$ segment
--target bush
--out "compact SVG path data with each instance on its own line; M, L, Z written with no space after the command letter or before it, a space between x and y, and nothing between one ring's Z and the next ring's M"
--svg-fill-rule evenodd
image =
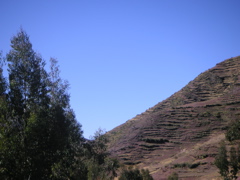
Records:
M227 140L231 142L235 140L236 140L240 139L240 132L239 134L240 127L240 123L239 121L235 121L237 122L232 123L228 129L225 135Z
M178 174L175 172L173 172L170 176L169 174L168 180L178 180Z
M138 170L140 169L136 168L134 169L130 168L126 169L124 168L121 173L119 180L153 180L152 176L150 174L148 169L145 170L145 169Z

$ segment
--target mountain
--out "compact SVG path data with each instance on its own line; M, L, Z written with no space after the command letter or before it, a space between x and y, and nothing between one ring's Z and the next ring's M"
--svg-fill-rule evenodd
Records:
M148 168L155 179L166 179L168 175L176 171L182 179L209 179L219 177L218 170L213 164L220 141L225 140L224 134L230 122L240 118L240 56L237 57L231 58L219 63L214 67L202 73L178 92L132 119L108 132L110 137L109 150L113 155L119 157L122 162L128 165L132 165L144 168Z

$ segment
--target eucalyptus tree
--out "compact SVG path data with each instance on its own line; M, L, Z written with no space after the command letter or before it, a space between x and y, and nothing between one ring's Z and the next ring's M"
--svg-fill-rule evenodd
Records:
M39 137L43 137L43 134L38 134L36 130L41 128L40 124L42 121L46 121L46 117L49 102L48 87L48 78L47 73L44 68L45 63L41 56L34 51L28 35L21 28L17 35L13 36L11 40L11 48L9 52L6 56L8 67L9 84L7 98L8 115L5 117L5 121L9 124L5 127L5 131L9 131L11 137L7 135L5 141L8 142L5 146L9 150L5 152L5 159L3 164L4 168L4 173L14 179L16 178L25 179L32 177L34 177L37 171L41 171L42 168L36 168L37 162L36 164L36 159L40 157L34 155L41 150L41 142Z
M215 159L215 164L219 170L220 175L226 180L230 179L229 178L229 162L227 158L227 151L226 146L224 142L221 142L221 144L218 150L218 153Z
M9 126L9 122L6 120L7 118L8 109L6 93L7 89L7 82L3 75L3 68L4 60L3 62L2 52L0 52L0 164L5 164L6 166L10 166L10 163L4 163L7 161L5 161L8 157L5 152L9 151L9 144L10 144L6 139L7 136L10 136ZM1 172L0 178L4 179L3 172L7 169L3 166L0 166L0 174Z
M85 176L83 172L85 168L83 163L78 157L82 156L83 151L82 151L84 139L82 135L81 125L76 120L74 112L71 108L70 103L70 96L67 91L69 88L69 83L61 79L60 75L60 71L57 60L51 57L50 62L49 84L50 102L50 108L51 121L48 125L52 127L50 133L52 140L51 145L55 152L57 152L56 156L56 160L53 168L53 172L54 178L58 179L70 177L73 179L77 176L79 178ZM79 168L82 167L82 169Z
M33 50L29 37L25 31L21 29L11 40L11 48L6 57L8 65L9 87L2 75L2 71L0 71L0 97L6 95L4 101L1 105L0 109L2 112L0 118L1 137L0 148L0 179L64 179L76 176L77 172L81 174L81 170L75 171L80 162L76 161L77 157L81 151L81 144L83 140L81 126L76 120L74 113L70 106L68 90L68 84L63 81L60 77L60 72L56 60L51 59L51 72L47 73L45 69L45 62L40 55Z

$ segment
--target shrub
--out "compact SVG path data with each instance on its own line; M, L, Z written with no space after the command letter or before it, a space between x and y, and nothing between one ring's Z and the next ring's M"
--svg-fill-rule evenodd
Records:
M231 142L235 140L236 140L240 139L240 132L239 134L240 127L240 123L239 121L235 121L235 122L231 124L227 131L225 135L227 140Z
M168 176L168 180L178 180L178 174L175 172L172 173L172 174Z
M148 169L144 170L146 169L143 169L139 170L138 168L132 169L134 168L130 168L126 169L124 168L121 173L119 180L131 180L129 179L134 180L153 180L152 176L150 174Z
M229 163L227 159L227 153L226 146L224 142L222 142L220 147L218 151L218 153L215 159L215 162L214 162L217 167L219 169L219 173L222 174L220 175L226 179L228 178L229 172L229 166L228 168Z

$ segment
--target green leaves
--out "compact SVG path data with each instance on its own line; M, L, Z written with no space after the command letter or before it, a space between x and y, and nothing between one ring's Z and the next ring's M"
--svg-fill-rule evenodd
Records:
M69 83L67 81L63 81L60 77L60 70L58 65L57 64L57 60L51 57L50 62L51 63L50 68L51 70L49 74L50 80L50 85L49 83L50 91L51 103L54 105L59 105L64 108L69 108L69 93L68 95L67 91L69 87Z
M74 179L114 179L117 175L117 170L119 167L119 160L110 158L107 149L108 136L101 130L97 131L92 140L87 140L83 138L81 126L76 120L74 112L70 106L70 97L68 93L69 83L60 78L60 70L56 59L50 58L50 73L46 72L45 67L45 62L40 55L33 50L29 37L26 32L21 29L11 40L11 49L6 56L8 67L8 73L9 85L3 76L2 71L3 59L0 52L0 153L0 179L54 179L59 180ZM149 172L142 171L142 176L149 177Z
M9 86L7 86L5 79L2 75L2 70L0 66L0 161L0 179L65 179L70 178L76 173L73 173L79 164L76 158L79 154L81 143L83 140L81 126L76 120L74 113L69 104L68 84L60 78L60 71L56 60L51 59L51 72L47 73L44 68L45 62L40 55L36 54L32 48L32 45L26 32L21 29L11 40L11 46L12 48L6 56L8 66Z
M230 164L229 162L231 170L230 171L232 180L233 179L237 179L237 176L236 176L238 172L239 168L239 165L238 165L240 162L238 162L238 158L237 154L236 149L235 147L231 147L230 152Z
M217 156L215 158L215 164L219 170L220 175L226 180L233 179L237 179L237 174L240 168L240 152L239 145L237 151L236 148L233 146L231 147L229 153L229 157L227 151L226 146L224 142L221 142L221 144L219 148Z
M137 180L153 180L152 176L150 174L148 169L144 170L146 169L142 169L140 170L136 168L135 169L131 168L127 168L129 169L123 169L120 176L119 180L130 180L128 179Z
M231 142L232 141L240 139L240 122L238 121L236 121L232 123L229 127L226 133L226 139Z
M218 168L219 169L219 173L225 178L227 178L229 173L229 163L227 159L227 153L226 146L224 142L222 142L219 149L218 154L215 159L215 164Z

